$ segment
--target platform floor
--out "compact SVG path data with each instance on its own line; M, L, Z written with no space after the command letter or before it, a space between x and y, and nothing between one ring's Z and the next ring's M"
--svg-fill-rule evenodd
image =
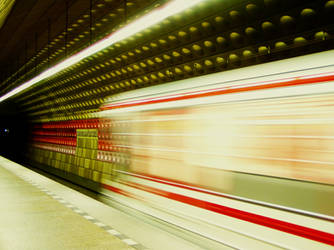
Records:
M107 249L133 249L130 245L134 243L129 239L121 239L113 235L112 228L103 224L87 214L45 189L37 187L31 180L30 183L16 175L8 169L8 162L2 158L0 161L0 198L1 202L0 211L0 249Z

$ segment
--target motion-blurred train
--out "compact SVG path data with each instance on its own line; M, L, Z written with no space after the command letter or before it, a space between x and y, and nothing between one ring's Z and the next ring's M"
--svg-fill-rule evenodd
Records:
M263 249L280 248L305 249L330 248L334 246L334 66L334 51L320 53L188 79L119 94L111 97L100 109L99 131L103 146L115 152L110 155L110 161L115 163L113 170L114 178L102 180L107 193L121 202L149 214L234 248L251 249Z
M187 79L126 92L112 96L101 108L99 118L36 124L30 155L34 163L49 172L57 174L90 188L97 185L96 190L112 198L115 204L152 219L161 221L203 239L217 243L223 248L250 249L333 249L334 242L334 50ZM205 244L198 247L213 249Z

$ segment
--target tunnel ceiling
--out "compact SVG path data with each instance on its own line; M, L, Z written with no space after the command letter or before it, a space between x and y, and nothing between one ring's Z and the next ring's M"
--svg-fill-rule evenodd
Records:
M94 117L107 98L114 94L133 89L155 85L215 72L224 71L310 53L333 49L333 28L334 0L320 0L316 1L304 0L235 0L231 1L207 0L192 8L166 19L160 23L111 46L42 81L30 89L11 98L8 102L16 106L18 111L28 115L32 122L56 121ZM1 96L47 69L118 29L140 16L164 4L169 1L153 1L129 0L125 1L107 0L90 1L86 0L61 1L39 0L17 1L0 32ZM5 105L0 103L0 112L5 109Z

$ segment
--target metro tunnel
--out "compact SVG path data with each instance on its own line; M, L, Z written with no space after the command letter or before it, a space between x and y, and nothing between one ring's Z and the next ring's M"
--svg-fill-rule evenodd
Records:
M0 0L0 208L0 249L238 249L334 249L334 0L62 0Z

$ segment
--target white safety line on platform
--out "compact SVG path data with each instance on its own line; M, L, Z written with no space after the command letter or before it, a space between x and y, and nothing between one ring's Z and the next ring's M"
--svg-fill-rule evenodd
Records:
M125 243L133 248L138 250L142 250L147 249L142 245L131 239L125 235L117 231L110 226L103 223L97 219L93 217L88 214L62 198L48 190L39 184L36 183L28 177L21 173L19 174L13 169L5 168L7 169L17 176L22 179L26 182L34 186L44 193L51 197L55 200L59 202L63 205L69 208L74 212L80 215L97 226L103 229L107 232L111 234L121 240ZM18 167L20 167L24 168L25 167L18 165L20 164L14 164ZM4 158L0 156L0 160L1 158L6 159ZM11 161L7 160L7 158L6 161L11 162Z

